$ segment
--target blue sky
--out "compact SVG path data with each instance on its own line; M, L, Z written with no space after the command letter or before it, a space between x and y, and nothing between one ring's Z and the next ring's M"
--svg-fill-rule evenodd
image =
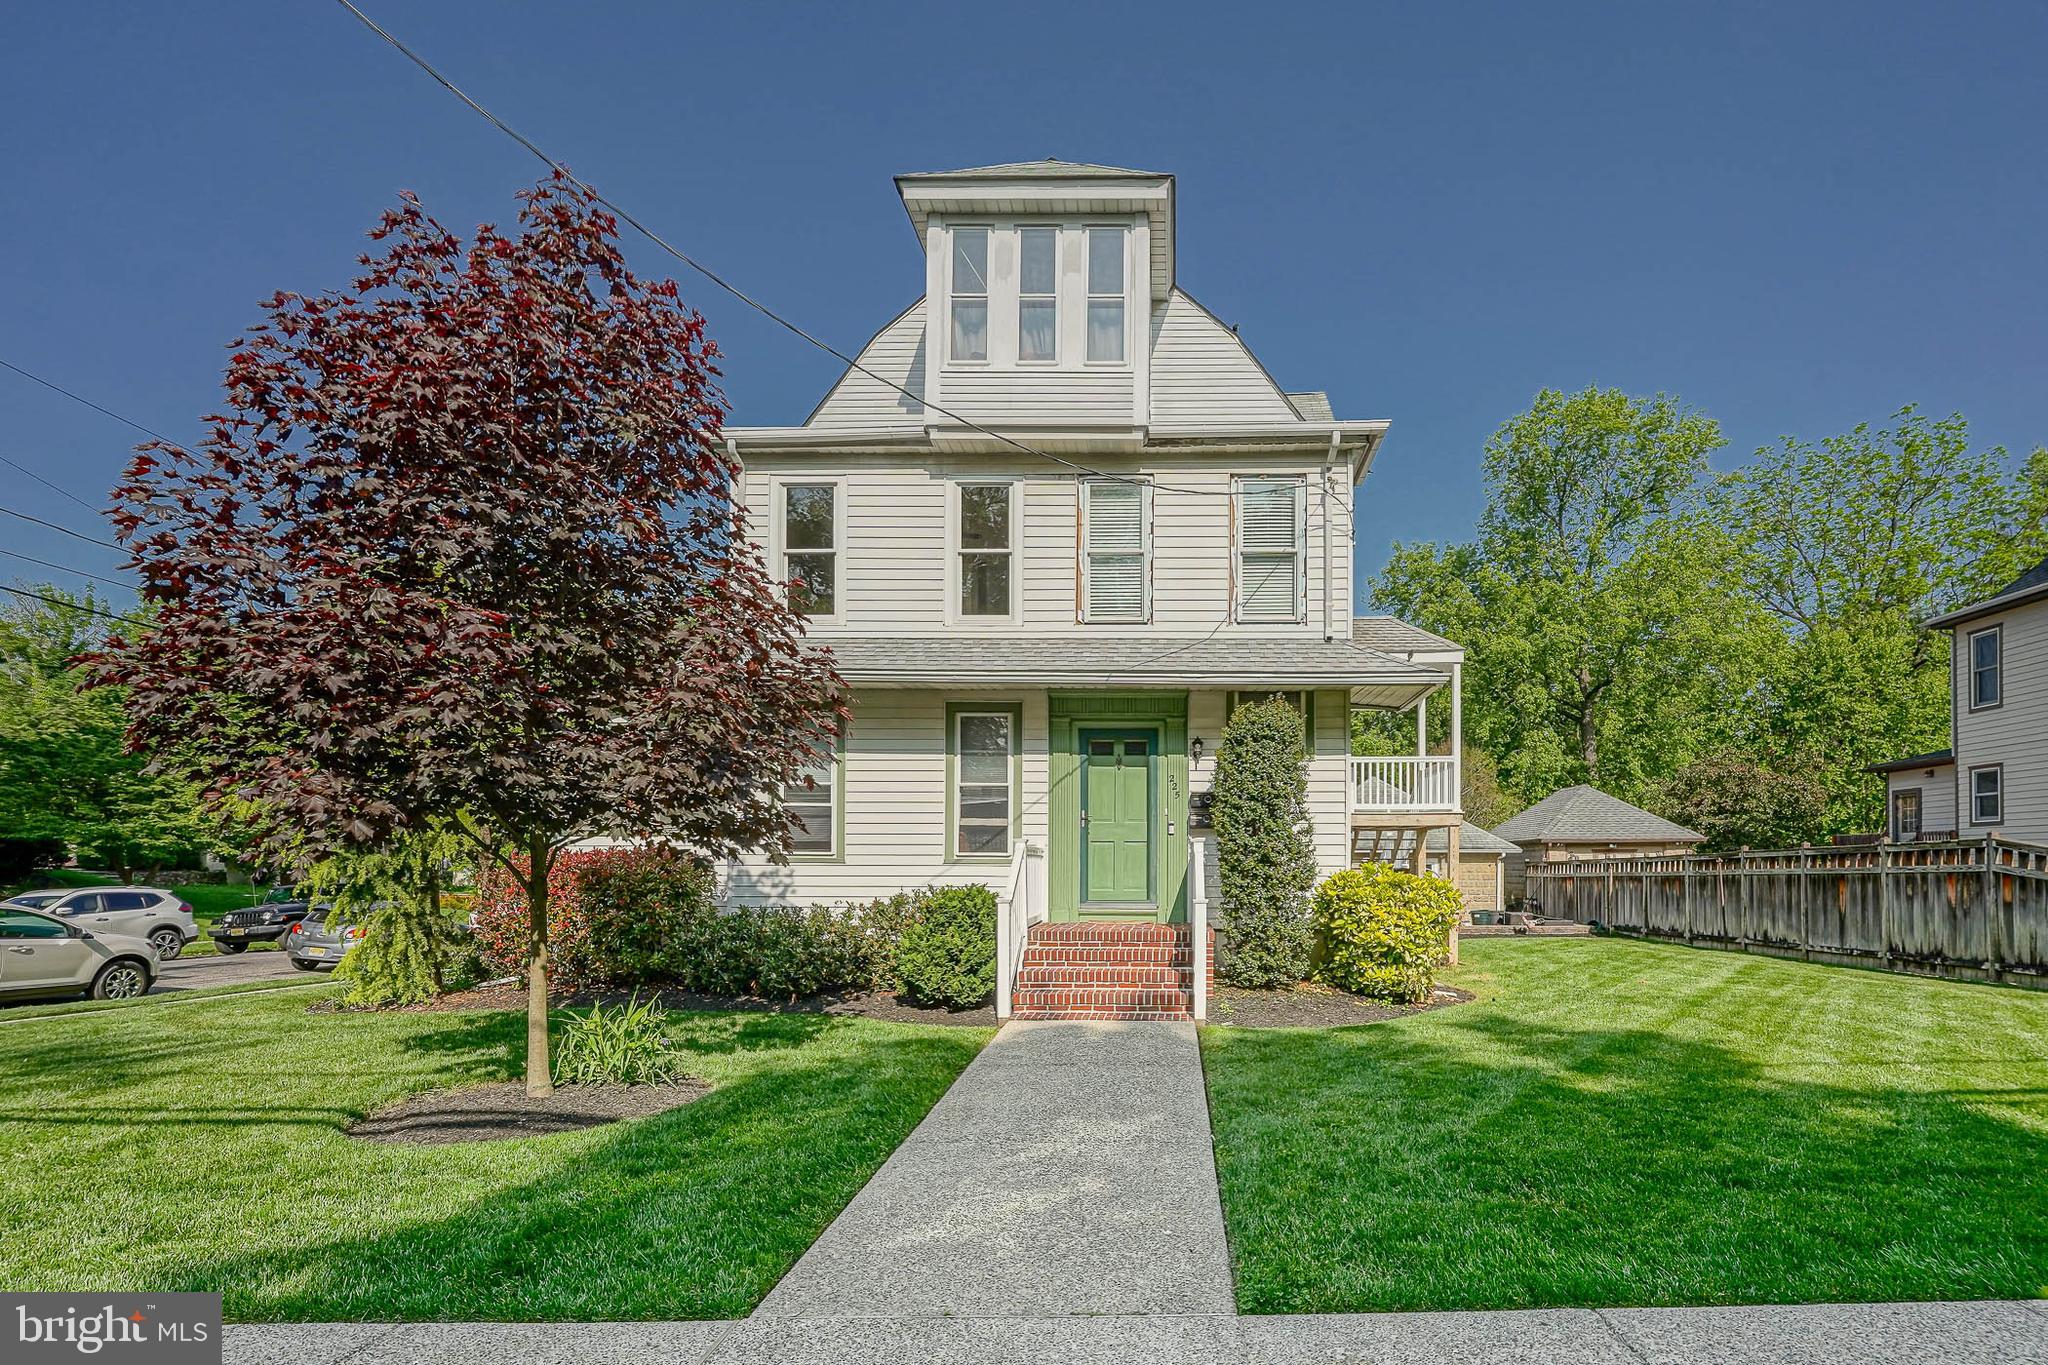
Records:
M1240 331L1285 386L1328 389L1340 416L1392 418L1394 431L1360 500L1361 574L1376 568L1392 540L1465 537L1480 507L1479 455L1486 435L1544 386L1668 390L1720 419L1731 442L1724 464L1785 433L1818 438L1912 402L1969 416L1979 441L2022 450L2048 439L2048 144L2038 90L2048 54L2048 5L1997 5L859 5L363 2L365 7L533 138L656 227L842 347L854 348L920 291L918 249L889 182L892 173L1051 156L1171 171L1179 176L1179 282ZM13 156L0 231L0 354L179 438L213 405L224 350L268 292L342 283L365 230L402 187L453 226L503 218L539 167L325 0L17 7L0 62L0 106ZM0 453L95 499L135 438L119 425L0 371ZM800 421L837 365L683 275L723 347L736 421ZM0 547L101 571L119 556L10 522ZM80 508L3 467L4 504L93 531ZM644 273L669 273L666 257L628 242ZM0 559L0 581L42 571Z

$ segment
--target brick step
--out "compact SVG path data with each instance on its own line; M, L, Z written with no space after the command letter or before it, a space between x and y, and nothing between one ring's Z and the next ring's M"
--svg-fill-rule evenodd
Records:
M1055 944L1027 946L1021 960L1025 964L1067 964L1079 966L1131 965L1138 966L1165 966L1191 970L1193 954L1190 949L1161 946Z
M1109 986L1137 988L1188 988L1191 976L1188 970L1171 966L1147 966L1127 964L1079 965L1068 963L1037 963L1027 955L1018 974L1018 987Z
M1190 1011L1104 1010L1080 1010L1070 1009L1045 1011L1017 1009L1012 1017L1019 1020L1038 1020L1120 1022L1178 1022L1190 1019Z
M1034 945L1045 943L1083 943L1107 945L1126 945L1147 944L1188 946L1192 940L1187 926L1150 923L1083 922L1043 922L1030 926L1029 942Z
M1192 1010L1192 991L1182 988L1060 985L1053 987L1020 987L1013 993L1013 1010L1018 1013L1032 1011L1039 1017L1064 1016L1077 1011L1150 1011L1186 1014Z

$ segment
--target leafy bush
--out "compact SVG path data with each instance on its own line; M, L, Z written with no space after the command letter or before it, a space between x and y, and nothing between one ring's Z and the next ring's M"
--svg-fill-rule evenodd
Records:
M674 1081L684 1074L680 1054L668 1044L665 1011L653 1003L642 1003L636 994L628 1003L607 1008L600 1003L574 1019L561 1032L554 1051L554 1079L557 1084L660 1084Z
M550 985L563 992L674 981L681 977L692 949L704 936L704 922L714 915L712 874L700 859L663 847L582 851L560 855L550 873ZM478 949L485 966L499 976L523 973L529 925L525 894L518 881L499 870L482 878L476 894L475 922Z
M370 909L361 919L362 936L353 943L335 971L335 977L349 985L345 998L350 1005L381 1006L423 1002L444 991L473 985L477 974L469 964L468 936L446 912L437 912L431 904L387 902Z
M1428 998L1437 970L1448 957L1449 935L1462 910L1462 896L1449 880L1418 875L1381 864L1369 864L1336 873L1317 887L1312 900L1317 938L1315 953L1318 981L1386 1001L1415 1002Z
M935 889L924 894L921 913L904 926L895 956L901 993L916 1001L963 1010L983 1004L995 987L996 899L988 887L976 885Z
M1215 832L1223 912L1217 967L1219 977L1233 985L1257 989L1291 985L1307 975L1311 937L1306 905L1316 870L1306 799L1306 761L1301 713L1276 696L1239 707L1225 726L1217 754L1211 812Z

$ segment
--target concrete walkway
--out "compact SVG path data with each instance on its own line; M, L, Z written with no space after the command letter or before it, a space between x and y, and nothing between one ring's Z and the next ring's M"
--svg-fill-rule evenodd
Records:
M918 1365L1083 1365L1087 1362L1155 1362L1159 1365L1664 1365L2040 1365L2048 1360L2048 1304L1984 1302L1907 1304L1256 1317L1180 1316L768 1319L703 1323L305 1325L233 1326L226 1331L226 1365L643 1365L736 1365L753 1362Z
M1204 1083L1193 1025L1185 1023L1096 1023L1012 1022L978 1055L918 1127L756 1310L756 1319L863 1317L1056 1317L1073 1314L1228 1314L1234 1311L1232 1278L1214 1167Z

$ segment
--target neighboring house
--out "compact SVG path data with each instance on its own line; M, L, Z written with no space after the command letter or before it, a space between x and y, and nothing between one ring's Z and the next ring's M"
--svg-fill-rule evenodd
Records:
M1887 779L1888 836L1897 841L1992 835L2023 842L2048 843L2048 560L2044 560L1991 597L1930 620L1927 626L1951 632L1952 747L1944 751L1872 766Z
M1368 774L1348 754L1351 707L1409 709L1444 691L1456 715L1457 646L1416 631L1381 649L1354 638L1352 497L1381 446L1387 421L1335 419L1324 394L1283 391L1236 335L1177 285L1172 176L1050 161L898 177L897 187L923 255L922 296L883 328L800 427L728 428L754 536L850 685L851 716L836 760L786 800L801 829L789 864L742 857L724 868L722 889L734 903L858 901L932 883L981 883L1057 926L1098 924L1186 950L1190 859L1206 856L1208 900L1215 899L1213 843L1203 819L1225 717L1236 702L1280 693L1302 710L1309 751L1309 804L1320 871L1347 865L1354 822L1456 828L1460 761L1454 755L1373 760L1374 801L1361 800ZM1018 994L1018 1013L1059 1013L1051 990ZM1130 991L1071 1006L1135 1009Z
M1506 905L1505 857L1521 853L1519 847L1466 820L1458 828L1459 843L1454 871L1449 858L1450 829L1433 827L1424 835L1425 871L1434 876L1450 876L1463 896L1465 913L1498 911ZM1361 826L1354 828L1354 857L1357 862L1378 862L1406 868L1413 865L1414 832L1377 830Z
M1704 836L1583 783L1555 792L1494 828L1493 834L1516 849L1504 859L1505 890L1510 900L1525 895L1525 870L1528 863L1679 855L1693 852Z

